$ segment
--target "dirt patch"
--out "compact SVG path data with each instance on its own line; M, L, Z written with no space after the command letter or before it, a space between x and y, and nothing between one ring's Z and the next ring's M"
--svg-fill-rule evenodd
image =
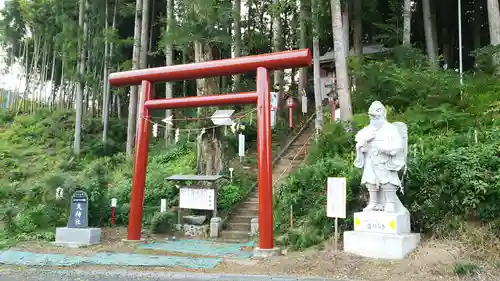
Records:
M312 249L302 252L289 252L284 256L260 260L253 259L245 260L224 259L215 269L203 270L180 268L148 268L147 271L172 271L218 273L266 274L273 275L317 276L362 281L439 281L443 280L486 281L500 280L500 260L493 256L478 258L480 252L478 247L471 247L462 241L433 241L425 242L405 260L397 261L385 261L361 258L341 252L334 252L332 243L326 243L323 250ZM126 235L126 228L105 228L102 234L102 244L86 248L70 249L58 247L49 242L26 242L18 244L15 249L43 253L61 253L69 255L89 256L101 252L117 252L162 255L189 256L181 253L170 253L159 251L138 250L132 245L120 242ZM474 272L460 278L456 273L458 266L474 269ZM162 241L166 236L145 234L147 241ZM488 254L497 253L494 247L489 247L480 246L488 250ZM94 266L88 268L113 268L117 267L98 267ZM132 270L144 270L144 268L128 268Z
M36 253L44 253L61 254L81 256L90 256L95 254L104 252L117 253L139 253L134 244L125 243L121 240L127 237L127 228L123 227L116 227L111 228L102 228L101 239L101 244L87 247L75 248L66 248L57 246L53 242L41 241L33 241L21 242L11 249L22 251L24 250ZM168 236L165 235L155 235L148 233L144 233L143 237L149 242L162 241Z

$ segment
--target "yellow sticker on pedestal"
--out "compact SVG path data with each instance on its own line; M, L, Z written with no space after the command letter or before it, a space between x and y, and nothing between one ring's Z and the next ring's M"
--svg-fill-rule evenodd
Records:
M395 215L389 213L379 212L361 212L354 215L354 231L362 231L384 233L393 233L397 232L398 228L398 221Z
M389 226L393 231L395 228L395 220L394 219L390 221L388 225L389 225Z

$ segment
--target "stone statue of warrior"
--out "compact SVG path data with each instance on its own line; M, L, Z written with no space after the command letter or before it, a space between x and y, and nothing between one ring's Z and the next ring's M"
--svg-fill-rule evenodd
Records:
M407 128L406 124L400 122L390 123L387 121L386 110L382 103L378 101L374 101L369 108L368 113L370 120L370 124L358 132L355 138L356 144L356 158L354 163L355 167L364 169L361 184L366 186L369 192L369 199L368 204L363 211L382 211L396 213L408 213L408 210L403 206L396 193L400 187L403 193L402 182L397 172L406 170L407 152Z

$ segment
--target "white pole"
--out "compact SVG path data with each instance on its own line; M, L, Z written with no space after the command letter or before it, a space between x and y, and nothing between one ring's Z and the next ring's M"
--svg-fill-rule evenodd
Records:
M334 249L335 253L337 253L338 247L338 219L339 218L335 217L335 240Z
M458 22L459 42L459 65L460 81L461 87L463 84L463 65L462 46L462 24L461 5L461 0L458 0Z

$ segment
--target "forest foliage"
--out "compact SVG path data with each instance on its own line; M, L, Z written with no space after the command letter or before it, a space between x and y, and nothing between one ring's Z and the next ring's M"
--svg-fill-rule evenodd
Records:
M367 125L368 119L366 112L372 100L379 100L389 108L388 121L404 121L409 127L409 159L408 172L404 179L404 194L399 194L412 216L412 229L425 235L445 238L455 235L465 223L474 222L487 227L496 235L500 235L500 209L497 203L500 199L500 148L498 141L500 137L500 111L498 105L498 80L479 71L466 77L464 87L460 86L458 75L451 71L436 70L427 65L424 55L417 61L402 63L401 58L411 58L413 55L397 56L385 60L364 64L355 75L360 85L352 101L358 113L355 117L357 129ZM308 164L291 175L281 187L275 199L275 211L276 228L281 235L280 242L295 249L302 249L318 244L332 236L334 220L326 217L326 181L328 177L346 177L348 182L347 199L348 216L341 224L342 229L349 230L353 227L352 214L363 209L367 198L366 189L360 185L362 171L354 167L354 134L345 132L339 124L328 124L308 156ZM290 205L293 209L294 227L290 229ZM416 50L399 50L412 53Z
M116 221L117 225L127 225L128 216L131 187L133 162L123 153L126 123L114 118L110 127L114 139L111 144L103 145L100 138L100 120L87 118L83 126L86 146L83 147L84 157L78 158L74 157L68 144L71 140L74 121L74 114L70 112L59 112L39 111L35 114L28 114L15 117L11 112L0 116L0 220L4 232L17 240L42 238L51 240L54 236L55 228L66 225L69 213L69 197L77 190L83 190L88 194L90 202L89 221L90 226L110 226L110 198L117 198L118 204ZM165 181L166 176L177 174L194 174L196 167L196 155L193 143L194 135L189 142L184 136L178 144L165 148L162 139L153 142L150 149L145 192L144 222L145 228L162 229L161 222L166 217L159 214L160 199L167 199L170 207L178 204L178 190L173 183ZM219 191L219 211L226 212L248 192L246 186L251 186L255 180L238 166L235 170L235 179L232 183L227 180L222 182ZM56 190L60 186L64 191L64 198L58 201L55 196Z

